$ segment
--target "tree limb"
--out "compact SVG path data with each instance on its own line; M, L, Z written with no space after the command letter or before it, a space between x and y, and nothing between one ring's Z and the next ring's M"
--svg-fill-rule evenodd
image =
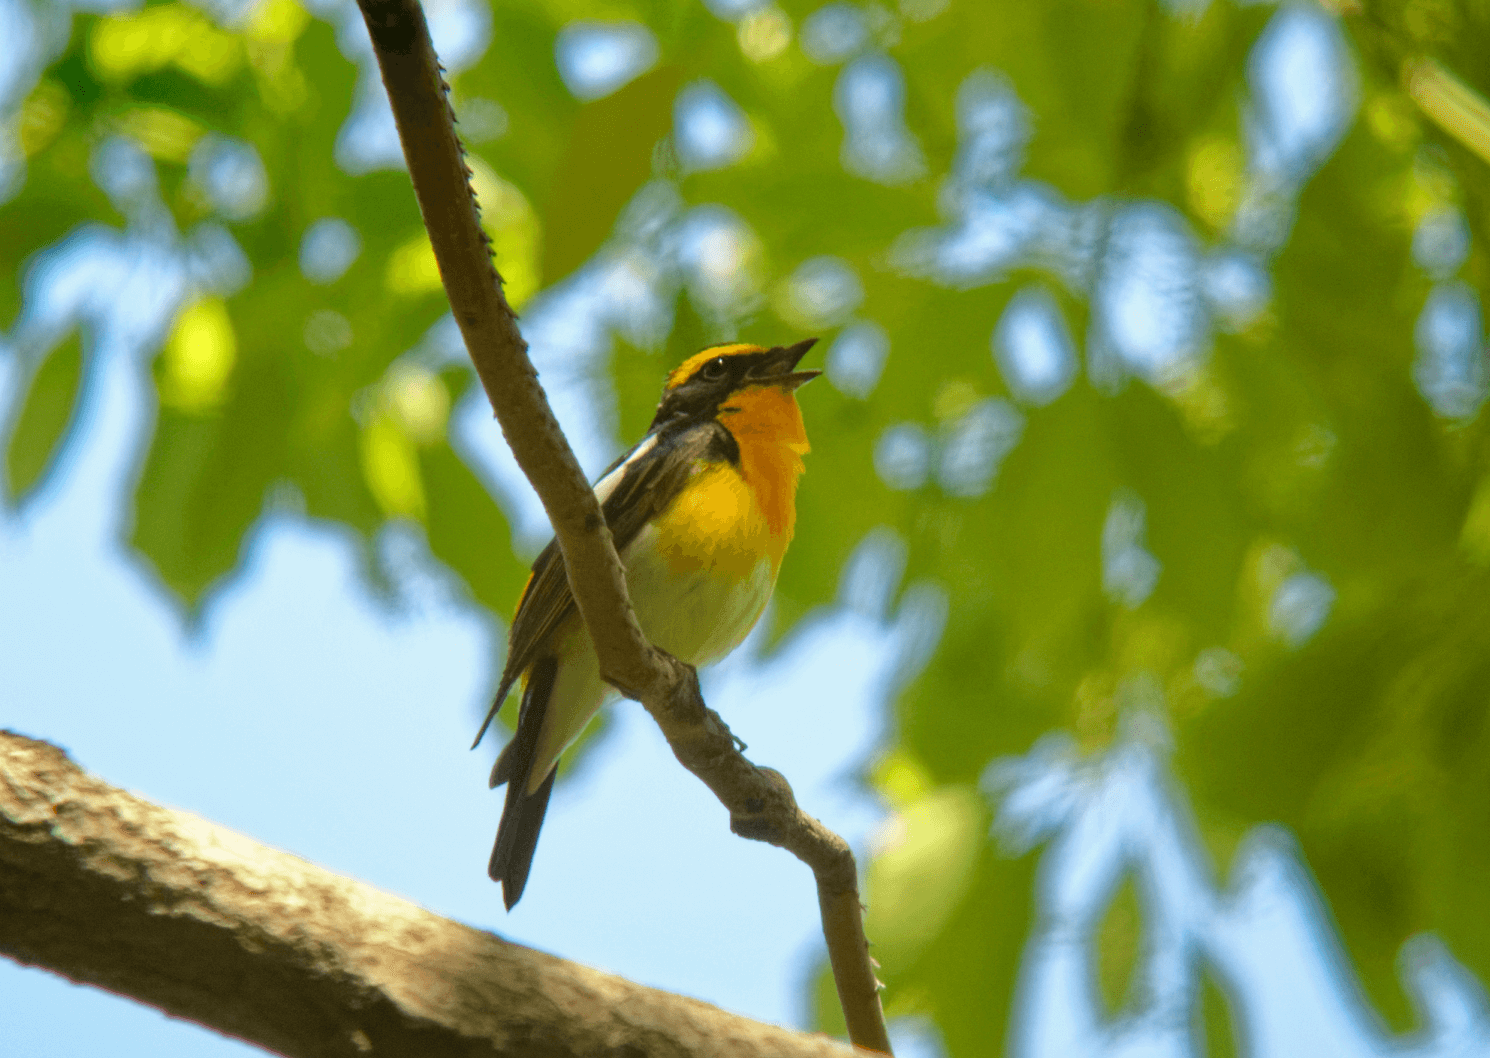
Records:
M566 564L572 591L595 645L603 678L648 708L679 760L709 787L730 812L733 832L784 847L814 870L830 961L852 1042L888 1054L890 1050L873 966L863 929L855 860L847 843L798 808L788 783L777 773L754 766L739 753L724 722L704 704L694 671L646 642L627 597L624 571L598 504L546 401L491 258L437 60L418 0L359 0L390 98L414 187L457 323L510 447L549 515Z
M183 812L154 805L87 774L54 745L0 731L0 953L139 1000L293 1058L509 1056L516 1058L763 1056L770 1058L847 1058L851 1051L828 1039L757 1022L507 942Z

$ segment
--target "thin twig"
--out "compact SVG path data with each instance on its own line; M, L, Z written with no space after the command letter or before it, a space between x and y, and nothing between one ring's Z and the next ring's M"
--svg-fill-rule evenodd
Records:
M627 696L640 701L661 727L678 759L710 788L730 812L733 832L784 847L812 868L817 881L827 948L852 1042L887 1055L890 1050L873 966L863 928L854 857L846 842L800 810L786 781L777 773L754 766L739 753L725 724L704 704L694 671L648 643L637 623L627 595L623 569L598 504L546 401L490 256L436 56L418 0L359 0L388 90L414 187L456 320L510 447L549 515L565 561L573 594L595 644L603 677Z

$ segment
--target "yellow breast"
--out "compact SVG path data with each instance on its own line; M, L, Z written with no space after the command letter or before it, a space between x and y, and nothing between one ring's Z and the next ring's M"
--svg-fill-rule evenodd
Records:
M742 578L751 575L763 557L769 559L773 569L779 566L790 538L789 526L784 534L775 532L759 496L739 470L726 462L703 467L671 506L654 523L653 547L669 566L681 572L709 570Z

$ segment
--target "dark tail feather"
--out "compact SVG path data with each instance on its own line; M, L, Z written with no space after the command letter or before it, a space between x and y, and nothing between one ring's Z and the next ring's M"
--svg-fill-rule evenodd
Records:
M508 785L506 801L489 866L489 876L502 884L504 901L509 910L518 902L524 890L557 771L552 770L539 788L531 793L527 791L535 761L538 737L553 689L557 670L557 658L550 656L537 660L530 669L521 707L516 734L499 758L492 775L492 786L506 781Z
M521 794L519 785L515 782L509 786L508 798L489 866L489 875L495 881L501 882L505 906L510 911L523 894L556 775L555 768L538 790L530 794Z
M512 766L512 755L507 752L513 742L509 742L507 746L500 752L491 772L489 780L489 788L493 789L507 782L510 777Z

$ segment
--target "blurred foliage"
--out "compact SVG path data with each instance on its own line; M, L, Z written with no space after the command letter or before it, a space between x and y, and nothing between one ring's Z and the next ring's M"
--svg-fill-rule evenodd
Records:
M896 815L869 875L870 919L892 1014L927 1014L958 1058L1001 1052L1031 895L1032 859L1010 860L991 844L976 784L985 765L1063 727L1093 749L1107 744L1124 709L1165 710L1201 826L1222 864L1247 826L1278 819L1298 834L1373 1002L1400 1029L1408 1015L1393 963L1408 934L1433 929L1482 980L1490 979L1490 921L1482 907L1490 863L1490 491L1484 414L1439 418L1414 384L1414 324L1434 283L1412 260L1414 226L1435 209L1460 209L1472 236L1460 278L1486 291L1490 169L1473 148L1423 116L1403 71L1432 58L1484 100L1490 33L1484 6L1457 0L1336 5L1359 59L1359 111L1338 145L1302 188L1268 264L1271 297L1260 314L1215 332L1183 372L1111 382L1084 341L1088 372L1050 404L1018 400L990 352L992 332L1020 287L1047 289L1073 336L1095 333L1090 284L1024 257L976 281L935 283L896 264L905 233L950 222L945 175L959 163L958 89L975 70L995 70L1028 110L1032 132L1019 174L1109 218L1127 202L1161 202L1211 246L1228 239L1246 190L1250 55L1277 8L1094 2L842 4L866 35L855 47L897 62L917 161L894 178L870 179L845 166L841 56L809 60L798 40L818 4L789 0L729 22L695 0L506 0L493 6L488 54L450 75L499 263L519 308L604 255L643 184L668 180L685 207L722 204L752 233L739 247L753 293L720 312L666 264L660 285L674 318L664 340L617 331L605 369L620 444L645 428L665 370L707 341L728 336L774 344L817 332L822 349L867 320L889 337L883 373L866 393L820 383L803 394L814 447L800 497L800 530L778 587L775 635L837 598L846 561L871 530L887 526L904 548L904 582L945 598L946 624L929 662L893 701L895 740L868 772ZM505 616L525 576L502 506L447 433L451 409L474 385L467 368L420 353L444 306L407 177L388 169L349 175L337 139L361 92L350 8L268 0L228 23L176 2L104 17L36 3L60 41L12 123L26 174L0 208L0 317L24 320L27 261L83 225L184 234L227 228L251 268L251 282L188 285L152 365L160 400L135 493L132 542L174 596L193 607L235 570L245 535L267 505L293 493L307 514L349 525L368 545L391 518L422 526L432 555L461 577L475 602ZM7 502L21 504L55 466L92 362L90 329L12 345L21 385L4 427ZM555 39L575 19L636 20L656 37L657 65L601 99L581 103L558 76ZM703 77L736 103L748 122L750 148L730 165L683 165L675 141L676 99ZM934 471L969 414L995 397L1020 404L1020 433L989 487L959 488ZM1104 586L1104 531L1121 496L1132 496L1158 579L1135 599ZM249 145L262 166L262 200L239 209L204 192L202 161L214 140ZM160 216L100 191L99 150L112 136L130 139L154 165ZM824 255L853 270L863 293L846 311L816 315L794 303L789 276ZM1335 592L1319 631L1291 638L1277 627L1278 594L1301 575ZM876 444L902 424L918 425L932 469L893 486L876 466ZM1102 925L1108 997L1120 1001L1142 916L1130 901ZM351 261L307 279L301 240L322 218L341 218L357 236ZM1230 1047L1228 1016L1208 983L1204 1031L1217 1047ZM822 978L812 988L825 1027L837 1016Z
M37 367L28 385L29 395L13 424L6 454L6 488L11 495L24 498L40 483L56 454L78 401L82 372L82 342L75 337L50 350Z

